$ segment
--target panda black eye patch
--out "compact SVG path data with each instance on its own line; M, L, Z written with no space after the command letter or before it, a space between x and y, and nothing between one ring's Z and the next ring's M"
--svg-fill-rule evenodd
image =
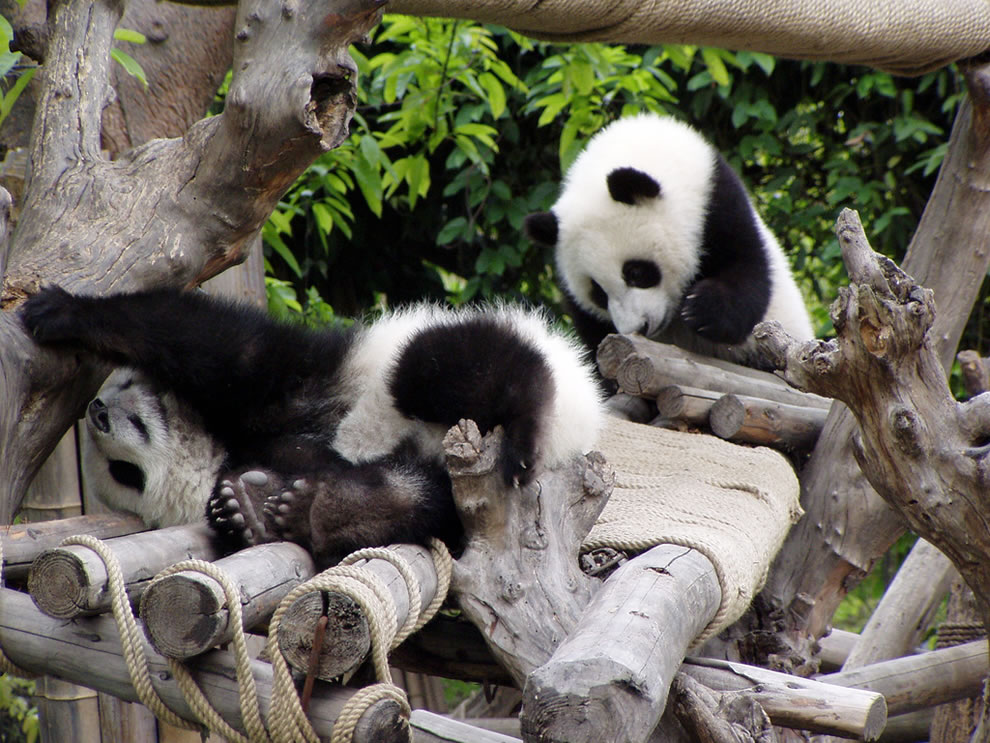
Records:
M590 282L590 297L593 303L604 310L607 310L608 304L608 295L603 289L595 280L591 279Z
M128 420L131 424L138 432L145 441L150 441L150 436L148 430L142 419L136 415L128 415Z
M639 260L629 260L624 263L622 269L623 278L627 286L634 288L651 288L659 285L661 280L661 273L659 267L653 261Z

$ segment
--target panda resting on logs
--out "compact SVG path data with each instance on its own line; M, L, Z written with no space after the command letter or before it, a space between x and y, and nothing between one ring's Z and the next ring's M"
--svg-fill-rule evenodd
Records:
M375 323L342 331L317 331L276 322L260 310L192 292L155 290L98 297L74 295L50 286L27 300L20 313L26 328L41 345L89 352L122 367L87 410L88 426L105 464L104 488L115 491L109 499L160 525L188 521L188 509L207 499L195 482L211 481L206 517L228 550L283 538L308 548L323 568L357 548L440 537L456 548L461 533L442 456L442 437L462 418L474 420L483 433L501 424L505 432L499 464L506 485L520 486L592 448L603 423L603 408L596 382L580 345L550 328L542 314L507 306L452 310L424 304L390 314ZM169 499L165 467L182 468L188 447L201 447L197 473L185 468L193 485Z
M798 341L815 337L806 308L780 245L758 215L740 179L714 147L687 124L651 113L617 120L594 136L566 174L561 194L550 211L527 215L524 228L532 240L555 248L558 277L569 300L576 330L592 349L610 332L636 333L695 352L751 366L763 367L750 334L759 321L776 320Z

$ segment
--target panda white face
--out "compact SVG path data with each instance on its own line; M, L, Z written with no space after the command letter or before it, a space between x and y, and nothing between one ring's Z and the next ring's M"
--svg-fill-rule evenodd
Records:
M166 526L192 522L203 518L207 499L213 486L223 455L214 441L203 432L201 420L170 392L161 390L142 374L132 369L122 368L112 372L86 410L82 464L85 486L111 508L135 513L151 526Z
M552 210L559 232L555 239L557 267L563 283L582 310L610 323L621 333L637 332L654 338L662 333L676 315L684 295L699 270L701 241L715 152L690 129L673 121L664 123L662 147L657 144L657 117L639 116L615 122L593 138L568 171L561 195Z

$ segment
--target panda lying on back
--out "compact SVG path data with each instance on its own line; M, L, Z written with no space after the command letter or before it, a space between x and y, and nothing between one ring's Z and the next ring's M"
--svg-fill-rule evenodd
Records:
M506 484L526 485L545 467L553 468L592 448L603 420L602 405L592 373L575 343L548 328L542 315L508 307L450 310L423 304L346 332L319 332L279 323L253 308L213 299L201 293L158 290L101 297L76 296L50 286L28 300L20 312L27 328L41 344L88 351L114 363L133 367L195 411L205 431L222 450L222 464L207 507L207 519L231 549L282 538L309 548L320 565L327 565L359 547L440 537L455 545L461 532L442 459L442 436L462 418L474 419L483 433L501 424L505 433L499 465ZM128 462L122 455L108 475L116 484L142 492L153 481L148 466L165 466L161 461ZM147 419L118 417L115 425L131 425L130 442L159 439L167 418L145 403ZM98 429L112 420L91 406L89 415ZM152 460L161 457L166 448L145 450Z
M532 240L555 247L559 278L571 302L576 328L592 349L610 332L635 333L702 353L753 366L761 366L750 335L757 322L777 319L793 337L804 341L814 335L804 303L779 244L757 214L741 182L721 155L694 128L670 118L644 114L616 121L593 137L567 173L561 194L551 211L528 215L524 226Z

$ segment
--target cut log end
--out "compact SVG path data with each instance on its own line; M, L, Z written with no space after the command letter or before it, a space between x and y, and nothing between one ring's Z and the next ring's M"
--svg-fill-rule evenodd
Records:
M37 607L48 616L61 619L69 619L78 615L81 607L87 606L89 580L86 574L84 561L77 555L63 550L46 550L37 557L32 565L28 580L28 588L32 598Z

